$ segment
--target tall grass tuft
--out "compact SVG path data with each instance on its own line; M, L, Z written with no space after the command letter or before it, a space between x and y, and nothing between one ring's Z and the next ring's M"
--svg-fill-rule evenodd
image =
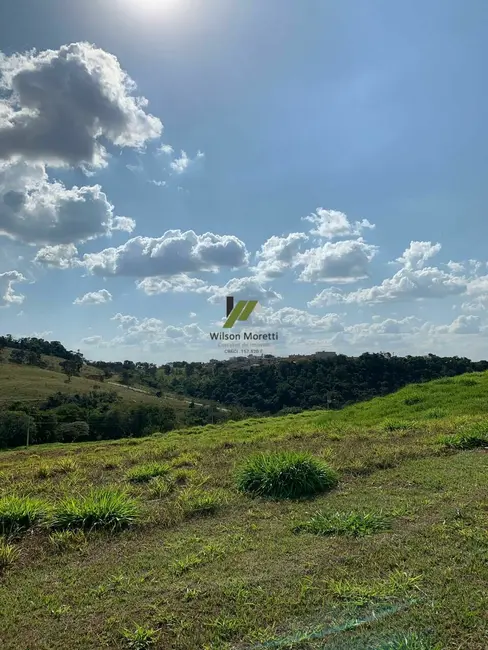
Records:
M29 497L6 496L0 498L0 534L8 536L23 532L44 520L47 510L46 505L41 501L37 499Z
M66 499L60 502L55 509L51 523L51 528L58 530L82 529L87 530L103 528L113 531L120 530L136 523L139 517L139 507L137 502L128 496L127 492L105 487L92 489L87 495Z
M462 450L488 446L488 424L485 422L480 422L463 429L463 430L458 433L440 437L439 442L445 447L449 449L457 449Z
M393 639L382 644L378 648L378 650L442 650L441 645L434 645L424 637L414 632L397 636Z
M286 452L279 453L259 454L250 457L247 461L237 472L236 480L238 489L251 495L282 499L291 499L310 496L327 491L337 485L338 479L337 473L325 463L306 453Z
M324 513L318 512L307 521L299 524L294 528L294 532L306 532L323 536L337 536L342 535L354 537L361 537L383 531L389 528L389 519L380 513L337 512L333 513Z
M165 476L170 473L170 468L168 465L159 463L151 463L149 464L135 467L127 473L127 478L130 482L139 483L149 482L153 478Z
M18 559L19 555L18 549L14 546L0 539L0 575L7 569Z

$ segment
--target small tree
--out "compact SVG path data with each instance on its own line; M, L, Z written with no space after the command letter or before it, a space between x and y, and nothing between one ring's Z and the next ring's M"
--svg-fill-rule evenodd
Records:
M24 350L20 349L13 349L11 352L10 356L10 360L12 363L23 364L25 361L26 353Z
M58 426L57 432L57 436L65 442L74 442L78 440L88 438L89 434L89 426L87 422L83 421L74 421L76 422L65 423Z
M78 375L80 371L82 365L75 359L69 359L63 361L60 365L63 371L68 377L68 383L71 382L72 376Z
M35 438L36 428L34 419L25 413L12 411L0 412L0 448L20 446L26 444L28 435L31 440Z

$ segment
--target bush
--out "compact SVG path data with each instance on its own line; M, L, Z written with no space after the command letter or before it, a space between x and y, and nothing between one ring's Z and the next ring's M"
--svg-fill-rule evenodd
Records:
M153 463L140 466L134 468L127 473L127 478L130 482L139 483L147 482L154 478L168 475L170 471L170 467L168 465L159 463Z
M354 512L345 513L337 512L328 514L319 512L306 522L299 524L294 528L294 532L309 532L317 535L328 536L342 535L356 537L360 537L385 530L389 527L389 520L380 513L367 513L363 514Z
M338 481L337 474L326 464L308 454L303 453L283 452L282 453L260 454L250 457L244 465L237 471L237 485L239 490L257 496L277 498L296 498L310 496L326 491L334 487Z
M23 532L36 524L41 522L46 516L46 507L44 503L37 499L29 497L5 496L0 498L0 534L8 536Z
M79 497L66 499L59 503L55 510L51 524L51 528L64 530L75 529L89 530L97 528L109 529L113 531L122 529L137 522L139 515L139 508L137 502L132 499L124 492L109 488L92 489L88 495Z

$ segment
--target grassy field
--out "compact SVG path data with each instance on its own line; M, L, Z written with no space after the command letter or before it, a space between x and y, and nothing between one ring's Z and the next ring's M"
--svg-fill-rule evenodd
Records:
M115 377L102 383L87 378L86 374L90 372L96 375L96 369L84 367L80 377L73 377L68 384L66 376L59 367L59 360L53 357L43 357L50 365L50 369L42 369L35 366L7 363L5 356L0 366L0 405L18 400L30 401L34 402L44 400L50 395L59 391L65 393L85 393L93 390L96 385L105 390L115 390L126 402L135 403L142 403L163 404L178 409L187 409L187 404L181 397L165 395L162 399L142 390L132 390L123 386L117 385Z
M315 411L281 418L256 419L173 432L145 439L53 446L0 453L0 519L6 533L0 548L0 648L7 650L59 650L98 649L250 650L267 648L357 650L485 650L488 646L488 386L488 374L473 374L406 388L393 395L334 412ZM253 454L276 452L305 452L333 468L339 479L337 486L311 499L255 499L237 489L236 470ZM86 527L111 516L112 529ZM12 520L23 523L24 530L12 531Z

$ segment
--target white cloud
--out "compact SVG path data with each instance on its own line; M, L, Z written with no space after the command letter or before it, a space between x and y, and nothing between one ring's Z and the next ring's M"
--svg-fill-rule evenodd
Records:
M277 278L283 275L285 271L293 265L293 262L303 243L308 240L308 236L303 233L292 233L283 237L273 236L266 241L256 255L258 262L256 266L251 269L257 276L263 279Z
M466 288L466 280L443 271L435 267L429 267L412 271L402 268L393 277L385 279L380 285L362 289L348 293L343 293L335 289L327 289L318 294L308 305L313 307L328 306L342 303L346 304L367 303L373 304L394 301L406 301L431 298L440 298L462 294Z
M366 243L361 238L356 240L346 240L333 243L328 242L319 247L310 249L296 255L293 265L304 267L298 279L305 282L325 282L348 283L369 277L369 264L378 251L377 247Z
M202 329L195 323L189 324L181 327L177 327L170 325L165 325L162 320L154 318L146 318L140 319L134 316L128 315L123 315L119 313L111 319L119 322L119 328L123 330L122 334L107 343L111 346L141 346L145 349L158 349L173 345L192 345L207 338Z
M180 274L167 279L160 277L148 277L136 283L137 287L142 290L148 295L154 295L173 292L178 293L208 293L212 291L212 287L207 283L200 279L191 277L185 274Z
M465 265L462 263L451 261L449 261L446 265L452 273L464 273L465 271Z
M91 304L103 304L112 301L112 296L108 290L103 289L98 291L93 292L89 292L85 294L81 297L75 299L73 303L74 305Z
M5 307L13 305L19 305L23 303L25 296L15 292L14 284L22 282L26 282L27 280L21 273L15 270L4 272L5 273L0 273L0 306Z
M331 313L320 316L315 315L303 310L290 307L284 307L278 310L274 310L269 308L264 308L258 312L253 317L253 326L261 326L280 329L287 328L298 331L304 330L314 330L326 332L339 332L344 330L344 325L341 318L338 314Z
M209 291L212 295L209 297L208 301L214 304L223 303L226 296L234 296L236 301L243 299L259 301L260 305L264 305L282 300L282 296L271 288L264 285L255 277L245 277L241 278L234 278L230 280L223 286L213 286L209 287Z
M194 165L198 161L202 160L204 157L204 152L198 151L194 159L189 158L185 151L182 149L180 157L173 160L170 164L171 169L177 174L181 174L188 170L190 166Z
M396 261L398 263L408 270L415 270L424 268L426 261L437 254L441 249L441 244L439 243L433 244L432 242L422 241L411 241L409 247L404 252Z
M158 154L171 155L175 152L172 146L168 144L167 144L162 143L158 148L156 153Z
M189 315L189 317L193 319L194 318L196 318L197 314L194 312L190 312Z
M75 266L79 263L78 256L78 251L74 244L62 244L60 245L43 247L39 250L34 259L35 263L51 268L67 269Z
M85 254L83 263L90 273L105 276L119 275L136 277L169 276L193 272L216 271L221 268L235 268L247 265L249 256L244 243L233 235L218 235L211 233L196 235L194 231L169 230L160 237L135 237L117 248L109 248L97 253Z
M356 236L360 235L364 229L374 229L376 226L365 219L351 223L346 215L339 211L333 210L329 210L319 207L314 213L302 218L302 220L311 222L315 227L310 230L311 234L328 239Z
M57 165L101 165L107 153L99 140L103 139L119 147L142 147L148 140L159 137L163 128L159 119L145 112L148 100L133 95L137 85L122 69L116 57L88 43L81 42L63 46L57 50L32 51L8 56L0 53L0 149L3 158L21 157L27 160Z
M93 336L87 337L82 339L81 342L86 345L91 345L96 346L102 343L103 339L103 337L99 335L95 335Z
M134 221L125 217L113 217L113 208L99 185L68 188L58 181L49 181L45 166L41 164L32 164L21 161L11 162L0 162L0 234L29 244L43 244L52 245L82 242L104 235L109 235L114 230L131 231L135 225Z

